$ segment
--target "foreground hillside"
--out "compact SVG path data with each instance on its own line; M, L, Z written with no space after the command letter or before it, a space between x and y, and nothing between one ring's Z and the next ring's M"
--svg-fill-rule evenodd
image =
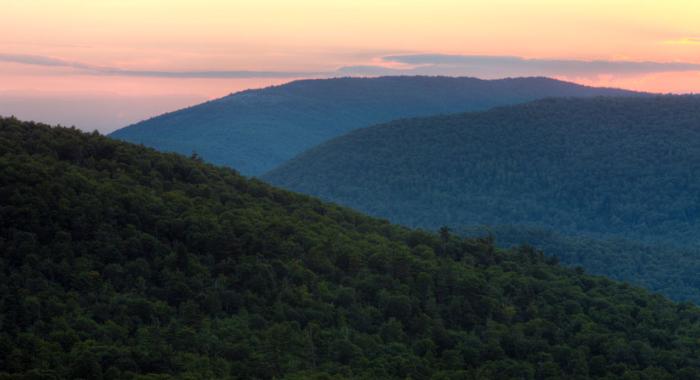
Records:
M490 239L462 240L444 231L440 236L406 229L307 197L282 191L202 162L71 130L0 118L0 379L165 379L169 378L296 379L354 378L439 379L693 379L700 377L700 309L688 304L676 304L628 285L566 269L528 247L508 252L495 250Z
M304 80L259 90L245 91L192 107L153 118L119 130L111 135L116 138L146 145L162 151L178 152L188 155L195 152L209 162L230 166L246 175L260 175L307 149L351 130L402 117L422 116L487 109L494 106L518 103L553 96L636 95L628 91L587 87L545 78L526 78L495 80L482 80L471 78L429 77L381 77L377 78L345 78L318 80Z

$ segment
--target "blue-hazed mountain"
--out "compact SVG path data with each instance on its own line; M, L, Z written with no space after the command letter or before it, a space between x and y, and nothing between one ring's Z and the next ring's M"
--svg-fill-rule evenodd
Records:
M230 166L247 175L260 175L307 149L352 130L403 117L425 116L486 109L496 106L524 102L547 97L582 97L602 95L631 95L636 93L614 89L593 88L546 78L524 78L493 80L481 80L473 78L431 77L412 77L346 78L295 81L284 85L241 92L195 106L159 116L116 131L111 136L127 141L142 144L164 151L172 151L189 155L195 152L209 162Z
M610 236L623 235L650 241L700 243L700 96L658 96L639 98L548 99L481 112L399 120L354 131L312 149L263 176L267 181L301 192L317 195L413 226L527 223L568 232Z
M406 119L354 131L310 150L262 177L273 184L320 197L407 225L434 228L446 225L456 230L475 225L495 226L497 240L507 242L532 242L559 256L566 264L585 265L587 270L643 284L674 298L700 300L700 283L695 280L700 264L700 255L685 250L700 245L700 96L660 96L640 98L552 99L478 112L425 118ZM590 238L603 239L592 245Z

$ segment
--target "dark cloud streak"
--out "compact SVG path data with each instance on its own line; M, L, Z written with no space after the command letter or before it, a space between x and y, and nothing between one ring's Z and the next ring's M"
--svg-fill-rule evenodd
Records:
M134 70L124 69L92 65L49 57L30 55L4 54L0 54L0 61L40 66L55 67L61 67L79 69L85 74L112 76L144 77L165 78L280 78L303 77L311 77L326 76L331 73L324 72L269 71L239 70L213 70L189 71Z
M92 69L96 67L77 62L73 62L49 57L32 55L10 54L6 54L0 53L0 61L32 65L56 67L67 67L81 69Z
M385 62L399 63L417 66L406 70L417 72L434 72L443 70L449 72L469 72L473 74L486 73L507 73L511 75L578 75L582 76L603 74L625 75L666 72L700 71L700 64L695 63L675 62L612 61L600 60L585 61L581 60L531 59L509 56L453 55L431 54L415 54L413 55L395 55L382 57Z
M404 68L392 68L379 65L347 66L333 71L317 72L293 71L218 70L182 71L150 70L134 70L99 66L42 56L0 53L0 61L39 66L74 68L81 74L110 76L169 78L321 78L341 76L417 75L475 76L485 78L499 78L509 76L592 76L605 74L614 75L635 75L651 73L668 72L700 71L700 64L679 62L648 62L596 60L592 61L544 59L529 59L512 56L422 54L392 55L381 57L385 63L397 63L411 66Z

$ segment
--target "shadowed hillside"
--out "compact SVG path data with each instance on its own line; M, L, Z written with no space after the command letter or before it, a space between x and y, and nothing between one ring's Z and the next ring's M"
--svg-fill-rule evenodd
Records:
M273 379L614 379L692 379L700 377L700 310L627 285L563 268L530 247L509 251L496 250L489 239L461 239L444 231L439 235L403 228L307 197L289 193L199 161L72 130L0 118L0 379Z

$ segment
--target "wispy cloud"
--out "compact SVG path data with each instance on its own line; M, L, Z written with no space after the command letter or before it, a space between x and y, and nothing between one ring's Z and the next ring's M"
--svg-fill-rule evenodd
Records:
M553 76L557 75L570 76L615 75L634 75L650 73L694 71L700 71L700 64L696 63L676 62L655 62L594 60L590 61L580 60L532 59L510 56L458 55L430 54L412 54L410 55L393 55L383 57L383 61L389 63L398 63L410 66L405 69L388 68L380 66L351 66L342 68L338 71L347 73L372 72L376 74L391 74L462 75L490 77L537 75Z
M96 67L85 64L50 57L33 55L11 54L6 54L0 53L0 61L24 64L33 65L57 67L67 67L81 69L91 69Z
M419 75L474 76L484 78L498 78L510 76L549 76L586 77L602 75L614 75L618 76L670 72L700 71L700 63L635 61L544 59L531 59L513 56L422 54L388 55L374 60L380 64L347 66L334 70L313 72L307 71L206 70L180 71L156 70L139 70L95 65L45 56L10 54L0 54L0 61L51 67L62 67L76 69L79 73L102 76L146 77L161 78L316 78L339 76ZM700 42L700 38L687 40Z
M100 66L43 56L11 54L4 54L0 53L0 61L32 65L52 67L61 67L77 69L81 72L87 74L109 76L146 77L165 78L279 78L302 77L312 77L329 75L325 72L280 71L233 70L207 70L185 71L149 70L139 70L125 69L114 67Z

